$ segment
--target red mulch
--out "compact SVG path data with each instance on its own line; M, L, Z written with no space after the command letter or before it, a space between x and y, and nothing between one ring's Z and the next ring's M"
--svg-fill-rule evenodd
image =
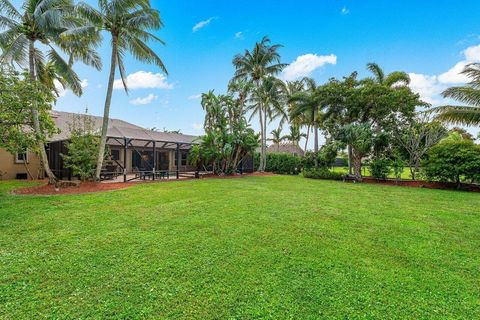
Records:
M68 194L78 194L95 192L116 190L121 189L128 188L136 183L105 183L87 182L83 182L78 186L74 186L62 188L55 190L55 187L46 183L36 186L17 189L13 191L14 194L25 195L45 195Z
M121 182L109 183L84 182L79 184L79 186L64 187L56 190L53 185L49 185L44 181L40 181L42 184L35 186L16 189L11 193L19 195L50 195L73 194L80 194L87 193L108 191L128 188L128 187L142 183L154 183L154 181L130 182L125 183ZM201 178L239 178L245 176L270 176L275 174L269 173L262 173L257 172L249 174L236 174L220 176L211 174L202 176ZM171 180L158 180L155 182L162 182L179 181L173 179ZM187 180L192 180L190 179L182 179L180 181Z
M394 186L417 187L421 188L440 189L446 189L451 190L455 189L458 190L476 192L480 192L480 185L472 184L461 184L460 188L457 188L457 185L454 183L436 182L405 180L394 180L390 179L384 180L380 180L373 178L367 177L362 178L362 182L374 184L390 185Z

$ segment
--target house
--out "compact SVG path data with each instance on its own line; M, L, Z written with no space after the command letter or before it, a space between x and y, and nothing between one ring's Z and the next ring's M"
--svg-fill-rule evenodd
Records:
M122 175L124 180L137 178L152 173L155 179L155 172L171 173L177 176L196 169L187 164L188 153L197 136L175 133L152 131L120 119L110 119L107 134L107 146L110 156L107 162L108 166L104 170L106 175ZM78 114L58 111L52 111L52 118L60 132L49 138L46 148L50 167L57 177L64 179L68 179L72 177L70 169L64 167L61 154L67 152L66 147L70 134L71 123ZM34 177L42 178L44 174L38 157L33 153L29 151L25 153L13 155L0 148L0 179L27 179L27 168ZM81 115L89 118L95 130L100 130L104 118L90 115Z
M279 144L274 144L269 146L266 151L268 153L287 153L292 155L297 156L303 157L305 153L304 151L298 144L294 143L281 143Z

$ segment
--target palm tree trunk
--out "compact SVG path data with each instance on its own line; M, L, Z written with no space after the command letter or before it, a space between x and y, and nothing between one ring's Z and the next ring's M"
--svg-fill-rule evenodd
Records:
M103 122L102 125L101 137L97 159L96 173L95 178L99 180L105 154L106 137L108 128L109 118L109 114L111 102L115 73L117 58L117 42L118 40L116 35L112 35L112 46L111 65L108 84L107 91L104 108Z
M361 168L361 163L362 157L359 153L354 150L352 150L353 166L354 172L354 176L357 181L362 181Z
M35 101L33 101L31 109L33 127L36 137L41 162L44 170L49 180L49 184L53 184L57 182L57 178L51 170L49 166L48 158L46 152L44 142L41 138L42 134L40 126L39 116ZM36 82L34 59L34 44L33 40L30 40L29 49L29 69L30 79L32 83Z
M263 165L264 147L263 148L264 141L264 137L263 120L262 109L260 105L259 110L259 119L260 123L261 139L261 148L259 166L258 171L262 172L263 170Z
M307 132L305 144L304 150L306 153L307 149L308 143L310 131L310 124L308 124L307 127Z
M315 111L314 116L314 156L314 163L316 168L318 168L318 151L319 147L318 134L318 126L317 119L317 114Z
M263 155L264 153L263 167L263 171L267 170L266 169L267 161L266 151L267 137L267 109L266 111L267 106L265 106L264 113L264 117L263 119L264 123L263 127L264 133L264 141L263 146L264 150Z

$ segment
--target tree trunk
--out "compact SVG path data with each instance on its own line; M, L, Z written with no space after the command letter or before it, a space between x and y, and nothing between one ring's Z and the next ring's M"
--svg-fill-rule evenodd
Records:
M363 157L359 154L353 149L352 155L353 161L354 176L357 181L362 181L361 168L362 168L361 164L362 158Z
M55 184L57 181L57 179L53 172L50 170L47 154L45 148L44 142L41 138L43 134L41 131L39 116L35 100L32 104L31 110L33 126L34 131L36 135L36 138L39 151L40 160L44 170L49 180L49 184ZM30 79L33 84L36 80L34 60L34 44L33 40L30 40L29 49L29 69Z
M352 165L352 148L351 144L348 144L347 151L348 149L348 167L349 175L351 175L353 174Z
M263 119L262 110L261 106L260 105L259 110L260 129L261 133L261 149L259 161L259 166L258 170L259 172L263 172L263 164L264 146L263 148L264 140Z
M307 150L308 143L310 131L310 125L307 125L307 133L306 138L304 151L306 152Z
M263 127L264 133L264 141L263 146L264 150L263 155L264 153L263 166L263 171L267 170L266 169L267 161L266 151L267 137L267 108L268 107L264 106L264 117L263 119L264 123Z
M316 168L318 168L318 152L319 148L318 133L317 114L315 111L314 116L314 156L314 163Z
M113 85L115 74L116 65L117 59L117 36L112 34L112 46L111 65L108 84L107 91L104 108L103 122L102 125L101 137L97 159L96 172L95 179L99 180L105 154L106 137L108 128L110 107L112 95Z

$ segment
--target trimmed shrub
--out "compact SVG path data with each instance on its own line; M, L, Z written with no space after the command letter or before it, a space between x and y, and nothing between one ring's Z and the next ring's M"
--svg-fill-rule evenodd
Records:
M297 174L301 172L302 166L302 160L300 157L284 153L267 153L267 160L266 171L275 173L280 174Z
M390 173L391 171L390 166L389 168L390 162L388 159L373 159L370 164L370 169L372 177L378 179L386 179Z
M317 179L334 180L342 180L343 178L343 174L336 172L331 171L326 168L310 168L308 169L304 169L303 174L305 178Z
M461 179L476 181L480 180L480 146L475 144L470 140L456 140L446 139L433 147L429 150L427 159L423 163L423 172L427 179L432 180L436 180L444 182L454 182L460 185Z

